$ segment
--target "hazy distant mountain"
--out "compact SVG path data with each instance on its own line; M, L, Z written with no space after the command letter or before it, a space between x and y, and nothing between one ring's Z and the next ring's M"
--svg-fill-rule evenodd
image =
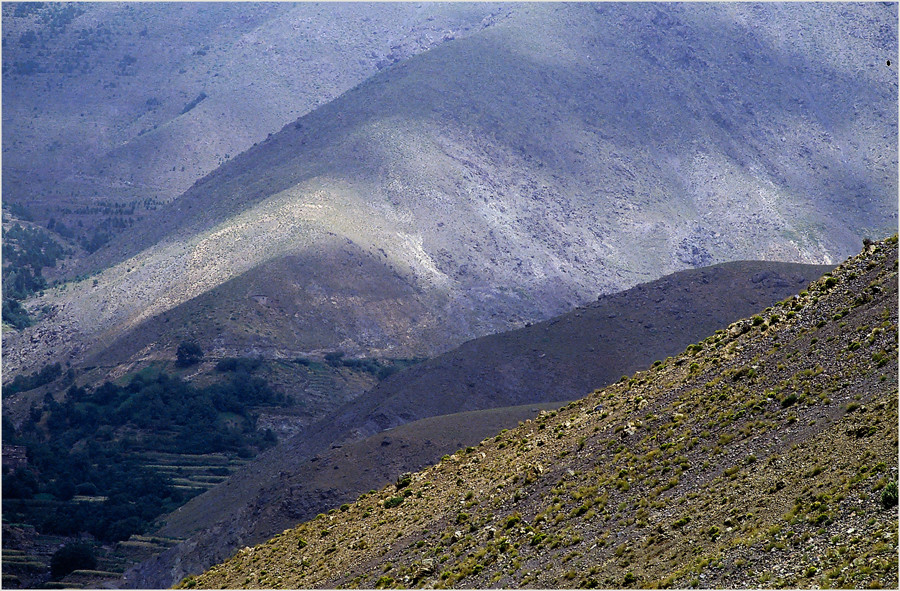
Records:
M10 3L3 7L3 199L30 207L44 219L101 201L137 202L139 214L145 198L169 202L200 178L287 123L336 97L373 73L409 56L490 25L501 9L494 4L316 3Z
M444 43L383 70L217 169L168 206L100 251L81 270L102 272L27 304L49 307L45 324L8 338L4 366L10 373L52 357L76 363L123 339L139 342L142 326L173 314L190 316L193 324L172 326L148 354L171 355L172 345L187 333L222 353L252 347L287 354L334 349L402 355L431 355L477 336L547 318L596 297L683 268L743 258L831 263L855 251L864 235L880 235L897 224L897 95L896 52L896 4L609 4L510 5L491 27ZM212 313L203 296L217 289L232 295L214 299L216 310L230 310L227 321ZM268 301L279 328L273 326L254 302ZM275 304L267 286L291 285Z

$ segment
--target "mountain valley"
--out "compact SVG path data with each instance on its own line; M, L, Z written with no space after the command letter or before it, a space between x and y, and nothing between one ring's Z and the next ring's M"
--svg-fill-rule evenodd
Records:
M186 540L128 573L128 584L133 587L162 587L209 566L215 558L222 560L242 544L259 542L297 521L349 501L366 490L440 458L444 453L479 442L485 431L471 432L467 422L460 421L456 412L494 409L496 430L515 426L527 404L562 403L579 397L597 385L613 383L622 375L682 351L686 345L741 317L792 295L830 268L806 265L753 262L726 264L678 273L621 293L609 295L558 318L507 333L483 337L393 375L262 456L222 484L197 497L167 517L158 534ZM378 461L375 465L344 460L341 446L381 446L385 435L429 416L437 426L443 418L449 438L443 445L411 445L416 454L402 463ZM324 489L309 485L313 475L334 461L341 466L340 479L358 478L354 487L331 482ZM429 438L436 440L442 429L432 427ZM511 407L515 414L506 418L503 409Z
M285 587L871 587L897 585L897 235L898 213L898 7L896 3L129 3L15 2L2 5L3 586L36 588Z

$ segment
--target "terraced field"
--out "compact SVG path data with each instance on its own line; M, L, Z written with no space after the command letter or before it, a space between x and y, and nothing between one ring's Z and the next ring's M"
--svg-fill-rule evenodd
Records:
M202 493L223 481L232 473L245 464L248 460L231 457L225 454L182 454L155 452L143 453L143 466L152 469L170 479L175 488L191 495Z

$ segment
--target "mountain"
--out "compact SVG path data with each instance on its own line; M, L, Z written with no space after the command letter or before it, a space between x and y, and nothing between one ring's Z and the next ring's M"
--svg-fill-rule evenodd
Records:
M168 588L190 573L200 573L213 564L226 559L249 540L264 540L303 519L353 500L361 493L396 479L398 474L420 469L434 462L438 458L529 418L541 410L551 410L559 404L543 403L539 404L464 412L413 421L370 437L343 445L335 445L305 462L297 462L291 471L279 471L275 479L266 482L266 487L248 500L243 486L231 485L183 510L169 516L168 521L156 535L167 536L177 540L184 538L186 532L194 532L188 539L141 562L112 584L126 588ZM237 512L223 511L222 503ZM218 522L210 524L212 516L219 516Z
M92 220L84 208L112 202L136 206L135 217L180 195L198 179L303 114L326 103L388 65L457 37L461 38L491 25L501 9L495 4L367 4L326 5L307 3L171 4L121 3L15 3L3 8L4 200L29 208L42 224L65 215L67 224Z
M720 327L791 296L831 268L786 263L742 262L680 272L620 293L609 295L560 317L528 327L471 341L445 354L396 373L265 454L221 484L167 515L156 535L185 540L128 572L125 584L131 587L166 587L227 557L243 545L256 543L318 513L355 499L359 494L395 479L402 472L417 469L503 428L512 428L536 405L564 403L584 395L598 385L614 383L621 376L683 351L685 347ZM408 443L385 446L385 437ZM410 441L410 432L427 433ZM494 409L489 414L471 415L483 409Z
M609 587L896 587L898 523L897 236L871 245L795 296L726 327L675 356L557 410L542 413L514 428L443 458L441 462L278 535L262 545L243 548L228 561L180 584L180 588L344 587Z
M112 343L140 342L143 329L154 330L170 313L193 319L191 327L169 323L152 355L170 356L185 334L198 336L205 350L235 357L252 348L286 356L343 349L349 354L391 357L434 356L470 339L550 318L594 298L679 270L727 261L761 259L827 264L850 255L863 237L896 227L897 75L886 59L896 54L896 5L607 4L506 5L491 26L442 43L384 69L222 165L70 271L79 278L24 303L45 318L38 326L5 335L4 373L35 370L50 357L78 364L95 355L117 355ZM275 301L266 286L292 284L270 315L257 330L257 317L270 313L259 301ZM229 317L211 313L204 295L219 289L232 295L214 301ZM125 346L118 361L135 360L133 347Z

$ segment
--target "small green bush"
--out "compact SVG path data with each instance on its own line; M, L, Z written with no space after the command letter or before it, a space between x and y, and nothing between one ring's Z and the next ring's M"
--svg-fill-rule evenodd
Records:
M898 505L898 483L895 481L887 484L884 488L881 495L881 503L885 508L889 509Z
M404 473L397 479L396 486L397 490L400 490L408 486L412 483L412 475L409 473Z
M388 509L396 507L400 505L404 502L404 497L400 496L392 497L384 501L384 508Z

